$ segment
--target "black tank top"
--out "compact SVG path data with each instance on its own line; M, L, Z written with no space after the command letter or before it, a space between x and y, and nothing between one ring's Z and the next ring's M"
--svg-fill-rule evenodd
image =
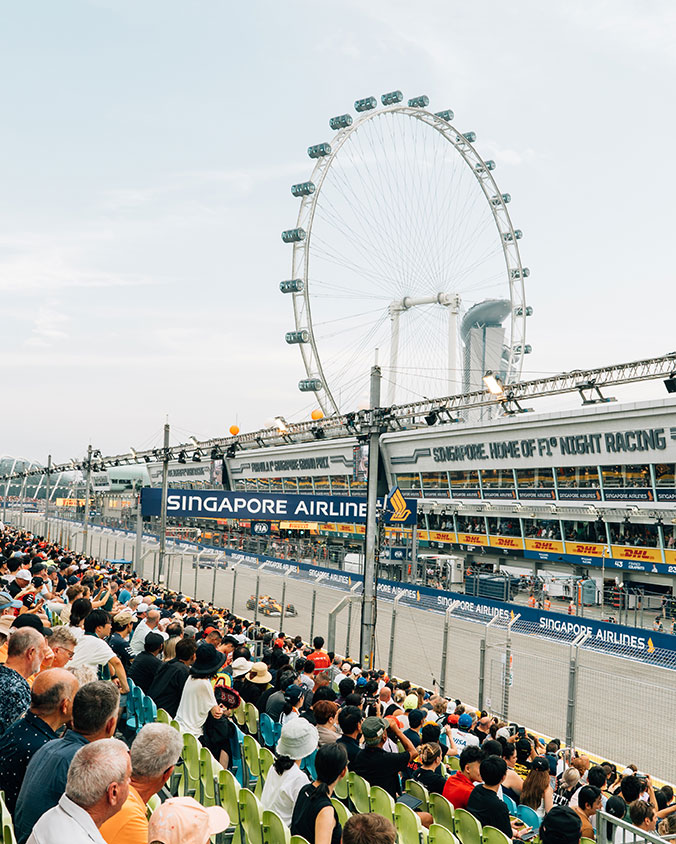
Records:
M341 844L342 828L329 796L318 791L313 784L308 784L302 788L298 795L293 812L290 829L292 835L301 835L311 844L315 843L315 825L317 816L321 810L329 805L333 810L335 823L331 838L331 844Z

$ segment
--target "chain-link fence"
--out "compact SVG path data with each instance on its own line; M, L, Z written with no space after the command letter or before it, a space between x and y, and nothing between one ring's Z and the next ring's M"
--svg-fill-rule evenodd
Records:
M376 653L377 663L397 676L481 707L501 717L624 765L632 763L666 781L676 782L676 761L669 742L669 729L676 713L676 675L673 652L652 652L638 659L629 644L599 642L574 626L570 631L547 630L506 611L488 617L466 602L456 602L449 608L421 589L385 583L379 589ZM317 633L329 638L328 645L338 653L358 657L361 584L360 577L333 569L305 568L291 561L270 560L262 564L255 553L210 550L173 542L169 544L164 583L170 588L233 610L237 614L290 635L301 635L307 640ZM91 528L87 551L95 556L134 558L134 535ZM135 564L138 573L147 578L157 574L157 543L147 536L141 560ZM264 595L284 605L284 613L264 607ZM77 528L70 525L60 541L78 542ZM29 529L43 530L41 522ZM56 540L62 528L54 526Z

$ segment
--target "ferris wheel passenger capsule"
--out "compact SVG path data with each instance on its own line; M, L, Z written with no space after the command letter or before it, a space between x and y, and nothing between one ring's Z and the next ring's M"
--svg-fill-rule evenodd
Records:
M511 270L510 274L512 279L526 278L530 276L530 271L528 267L524 267L520 269L515 269Z
M290 280L285 280L280 282L280 289L282 293L296 293L303 292L304 288L304 281L301 279L294 279Z
M513 351L518 354L530 354L532 351L532 346L527 344L522 346L521 344L518 344L513 347Z
M475 170L478 172L482 172L485 170L491 171L495 170L496 165L493 160L487 160L482 164L480 163L475 165Z
M507 232L503 234L503 240L506 242L512 242L515 240L520 240L523 235L522 231L519 229L515 229L513 236L511 232Z
M434 115L450 123L454 118L454 112L451 110L444 110L436 113Z
M317 392L323 389L323 383L321 379L315 378L309 379L303 379L299 381L298 385L298 389L302 392Z
M364 112L376 108L377 104L377 100L373 97L368 97L355 101L354 107L357 112Z
M309 342L309 332L306 328L298 331L291 331L286 333L285 338L287 344L304 344Z
M511 200L511 195L507 193L498 195L492 197L491 200L492 205L497 207L502 204L508 204Z
M330 155L331 153L331 146L327 143L321 143L314 145L310 146L307 151L310 158L315 159Z
M429 104L429 99L426 95L422 95L417 97L409 99L408 102L408 106L412 108L426 108Z
M296 184L291 186L291 192L294 197L298 197L310 195L315 192L315 186L313 182L310 181Z
M470 132L463 133L462 137L469 143L474 143L476 140L476 133L472 131L468 131Z
M330 129L337 130L349 127L353 121L352 116L348 114L341 115L330 118L329 123Z
M287 230L282 232L281 236L284 243L288 243L299 242L305 240L306 236L305 230L301 228L294 228L296 229Z
M515 316L524 316L524 310L523 306L519 306L514 309ZM526 306L525 311L525 317L532 316L533 312L533 308L530 306Z
M386 93L381 96L381 101L383 106L387 106L392 105L399 103L403 100L403 95L401 91L394 91L392 92Z

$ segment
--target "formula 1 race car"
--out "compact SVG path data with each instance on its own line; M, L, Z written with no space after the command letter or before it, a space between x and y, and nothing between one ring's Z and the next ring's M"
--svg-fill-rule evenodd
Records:
M258 610L260 614L267 616L281 616L282 610L281 603L266 595L259 597L258 604ZM288 617L297 615L297 611L293 604L286 604L285 615ZM247 610L254 610L256 605L256 600L255 595L251 595L247 601L246 606Z

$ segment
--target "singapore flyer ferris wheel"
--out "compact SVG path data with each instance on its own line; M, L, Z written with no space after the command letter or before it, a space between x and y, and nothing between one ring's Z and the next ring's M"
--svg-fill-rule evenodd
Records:
M295 227L282 232L282 239L293 246L291 277L280 284L281 291L292 298L294 324L285 341L299 347L305 372L298 389L314 395L326 415L354 411L367 402L369 372L376 350L383 373L383 405L399 404L479 389L486 370L496 373L505 384L519 379L527 346L526 323L533 310L526 305L524 281L530 271L522 266L519 247L522 231L513 227L507 207L511 197L499 189L494 176L495 162L481 158L475 147L476 133L454 129L452 111L431 112L426 95L404 101L401 92L396 91L381 96L381 108L373 96L354 102L356 117L346 113L329 119L334 137L308 147L308 156L315 162L309 180L292 185L291 192L301 202Z

